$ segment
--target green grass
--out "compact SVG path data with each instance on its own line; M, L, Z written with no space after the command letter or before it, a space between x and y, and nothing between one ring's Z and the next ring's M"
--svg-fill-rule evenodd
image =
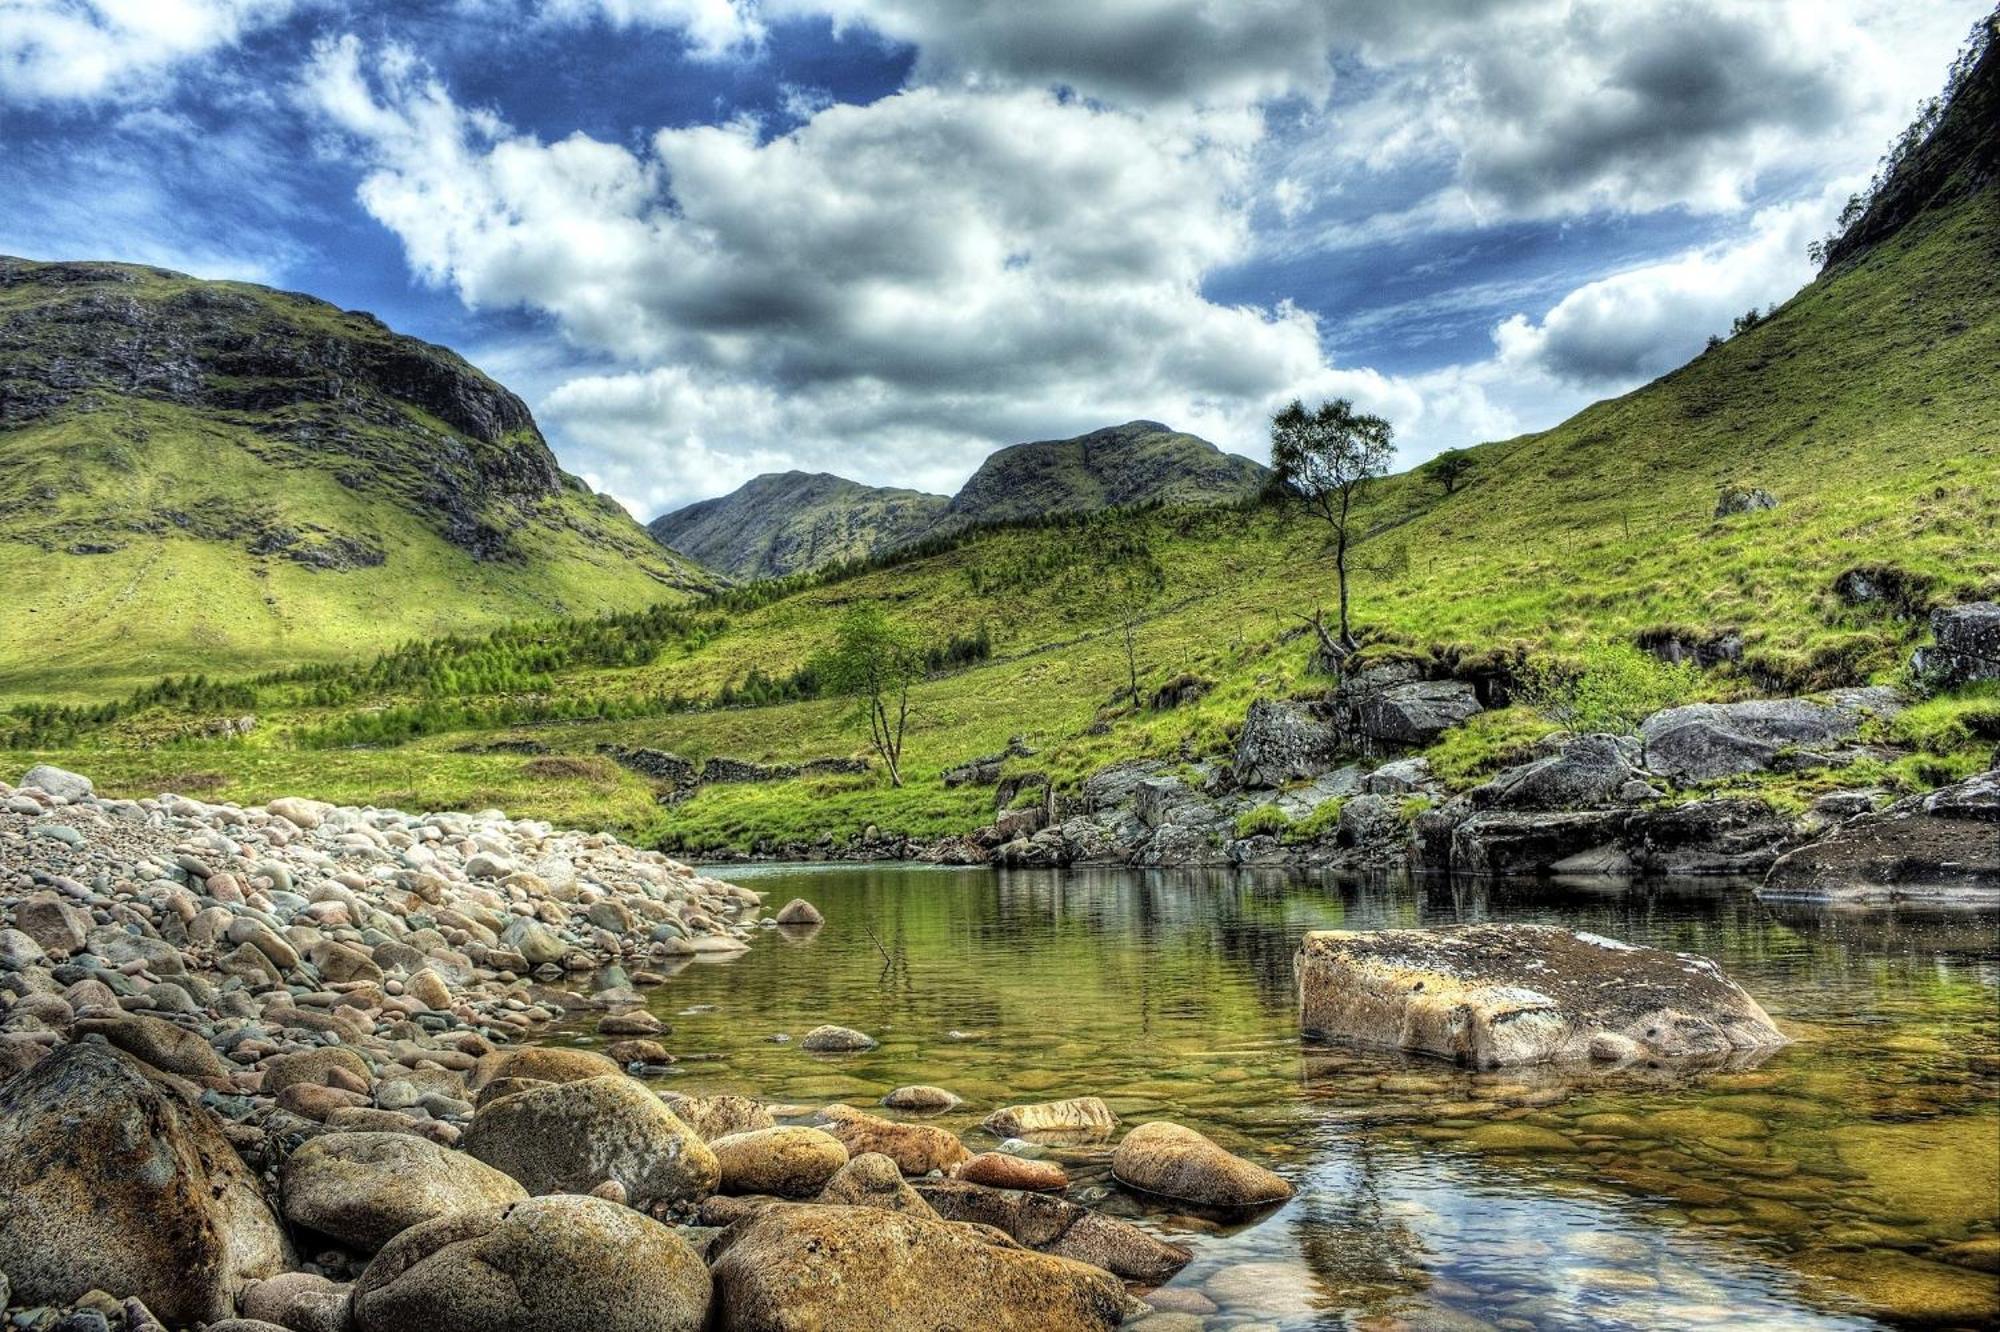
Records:
M854 835L867 826L920 837L962 831L991 815L991 791L941 786L941 770L1022 736L1039 752L1007 766L1070 787L1105 763L1141 756L1171 760L1226 751L1252 698L1315 691L1301 618L1333 597L1324 532L1258 505L1219 511L1156 510L973 533L957 543L714 603L715 631L668 643L640 665L562 665L533 686L486 697L525 708L539 698L620 714L425 736L402 746L309 753L295 737L363 709L421 704L431 685L379 690L323 706L304 683L260 690L257 733L226 753L198 744L147 750L186 719L158 713L124 717L49 755L122 791L158 789L178 770L229 770L221 795L248 800L294 791L352 800L390 791L410 805L492 803L527 814L603 824L693 850ZM1925 630L1919 607L1846 607L1832 589L1848 568L1893 566L1933 604L2000 593L2000 216L1992 193L1911 227L1852 267L1810 287L1768 320L1644 389L1592 407L1550 431L1479 447L1471 479L1450 497L1415 476L1387 478L1366 498L1355 580L1356 617L1375 655L1403 654L1451 665L1584 660L1666 628L1741 635L1742 667L1674 676L1667 699L1728 698L1897 679ZM457 752L498 739L531 740L574 756L614 743L772 762L865 752L865 739L833 698L734 708L697 707L751 675L783 680L825 646L843 609L868 600L936 642L987 632L991 658L932 678L915 691L905 790L866 778L709 788L672 810L653 806L629 774L601 793L525 777L517 758ZM0 643L14 696L118 697L132 674L228 669L257 655L251 637L277 634L221 571L184 568L151 603L215 618L214 651L190 662L114 637L97 672L37 670L36 637L9 624ZM1461 788L1520 758L1555 722L1514 708L1450 733L1429 755L1448 787ZM1912 783L1960 771L1975 753L1954 738L1983 704L1932 704L1906 715L1904 744L1945 747L1890 774ZM1122 623L1135 614L1142 695L1184 673L1216 682L1201 700L1166 712L1130 706ZM1778 509L1716 519L1717 494L1751 484L1775 493ZM41 586L88 640L107 603ZM325 633L278 641L273 656L321 660L341 655ZM327 606L360 652L369 601Z

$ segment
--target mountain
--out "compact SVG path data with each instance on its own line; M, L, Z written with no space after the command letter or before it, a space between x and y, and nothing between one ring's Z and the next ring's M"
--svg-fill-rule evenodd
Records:
M879 553L927 536L942 535L980 525L1068 513L1155 504L1213 506L1253 497L1262 490L1267 469L1248 459L1226 453L1206 441L1151 421L1136 421L1070 439L1016 444L991 455L952 499L909 490L870 487L831 475L793 472L760 476L729 495L699 502L655 519L649 529L662 544L724 574L747 579L774 577Z
M452 352L391 332L377 319L305 296L115 263L38 263L0 257L0 586L7 587L11 613L0 619L0 689L28 678L142 678L189 669L228 670L357 655L413 636L462 631L524 617L631 609L714 586L713 577L656 545L622 509L561 470L523 403Z
M793 471L759 476L728 495L695 503L655 519L647 528L660 543L708 567L741 579L776 577L881 552L922 535L943 515L949 499L912 490L872 487L829 474Z
M1209 442L1153 421L1139 420L1072 439L1016 444L990 455L951 501L942 525L948 527L1020 520L1050 514L1154 504L1216 506L1254 497L1263 489L1267 469L1252 460L1224 452Z

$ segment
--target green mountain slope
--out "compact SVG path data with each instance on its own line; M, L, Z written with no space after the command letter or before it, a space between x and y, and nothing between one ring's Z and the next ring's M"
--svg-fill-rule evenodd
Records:
M1017 444L993 453L952 499L901 489L871 487L827 474L786 473L761 476L726 496L699 502L655 519L648 528L659 542L720 572L744 579L784 577L849 560L866 559L925 538L943 537L976 526L1143 505L1197 506L1231 504L1256 496L1264 486L1263 466L1155 422L1136 421L1070 439Z
M701 501L657 518L647 528L658 541L712 569L739 578L779 577L847 560L866 558L919 537L935 523L950 502L948 498L905 489L873 487L828 474L795 472L760 475L728 495Z
M297 295L125 265L0 260L0 582L9 589L10 614L0 618L0 689L101 687L198 665L211 673L355 656L411 636L460 631L527 616L633 608L714 585L712 577L658 547L619 507L561 471L522 402L449 351L393 334L372 317Z
M1264 486L1265 469L1254 461L1221 451L1209 442L1143 419L1100 430L1072 439L1023 443L990 455L952 500L940 527L945 530L970 525L1034 519L1050 515L1148 504L1179 505L1227 504L1254 497Z
M530 625L489 644L439 644L368 670L259 686L237 706L261 717L250 740L148 747L201 724L202 708L137 701L114 720L14 718L17 740L121 790L152 791L186 778L244 800L296 789L337 799L503 807L558 818L606 822L692 849L850 838L867 826L921 837L960 832L992 817L990 788L943 785L943 770L1023 736L1038 754L1009 761L1071 787L1100 765L1141 754L1171 759L1224 752L1251 699L1327 688L1308 668L1312 642L1300 619L1333 598L1325 531L1263 504L1229 509L1126 509L966 532L959 541L927 542L840 575L730 590L675 618L641 624ZM1372 654L1413 653L1462 672L1499 671L1608 644L1734 640L1741 654L1689 684L1690 697L1736 697L1896 679L1927 632L1926 609L2000 593L2000 186L1932 195L1765 320L1659 380L1543 432L1479 447L1469 479L1450 495L1413 474L1384 479L1365 496L1355 572L1356 620ZM799 671L853 605L872 602L937 645L973 642L915 690L904 790L875 777L824 776L707 787L687 802L661 808L647 780L600 757L599 746L638 746L775 763L861 752L866 742L843 701L817 697ZM1887 783L1932 783L1991 761L1990 700L1967 698L1914 708L1905 740L1929 746L1922 761L1878 775ZM1501 745L1537 721L1500 712L1451 744ZM1133 708L1126 695L1128 622L1144 697L1173 682L1179 706ZM1776 507L1717 514L1727 491L1767 490ZM1856 569L1890 597L1857 595ZM1441 771L1465 768L1466 754L1438 753Z

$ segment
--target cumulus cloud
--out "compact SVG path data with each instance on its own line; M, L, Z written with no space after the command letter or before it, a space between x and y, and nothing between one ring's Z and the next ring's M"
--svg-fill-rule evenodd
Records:
M1622 388L1666 372L1698 353L1709 334L1727 331L1733 316L1789 297L1810 279L1814 269L1805 256L1806 244L1826 231L1847 191L1836 187L1815 198L1760 210L1744 233L1724 244L1702 248L1595 280L1568 293L1538 321L1518 313L1495 327L1494 338L1500 364L1509 369L1531 371L1568 384L1606 390Z
M158 80L176 64L233 44L253 30L283 21L296 7L296 0L0 0L0 99L28 104L144 96L159 92Z
M577 135L549 143L516 131L491 112L460 106L427 68L403 50L372 57L351 37L319 48L303 94L364 167L360 201L401 238L415 271L476 307L545 311L573 343L633 368L579 379L549 397L551 418L605 459L674 442L706 476L661 478L642 493L710 486L716 456L753 454L778 439L798 461L866 461L870 447L940 459L936 474L961 473L995 443L1068 422L1080 430L1123 415L1163 415L1255 448L1267 403L1325 375L1314 318L1291 305L1267 311L1210 302L1199 291L1205 275L1248 245L1241 195L1258 119L1242 110L1153 119L1026 88L995 93L918 86L864 107L832 105L775 139L749 121L658 131L642 151Z

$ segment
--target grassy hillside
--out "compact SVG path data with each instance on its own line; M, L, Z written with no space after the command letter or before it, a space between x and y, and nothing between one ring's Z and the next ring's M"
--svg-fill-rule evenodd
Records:
M372 318L305 297L128 266L0 261L0 584L8 589L9 613L0 617L0 692L89 698L187 667L228 675L303 661L352 659L409 637L487 626L525 617L628 609L713 586L715 579L661 549L615 504L560 471L522 403L454 354L392 333Z
M921 836L960 831L990 814L990 790L942 786L941 769L1024 735L1041 753L1015 762L1069 781L1122 756L1208 753L1222 747L1253 696L1313 689L1300 617L1332 596L1323 531L1256 503L1236 510L1136 510L978 532L837 576L741 588L641 630L545 624L488 644L437 645L368 674L328 672L267 681L230 705L261 720L248 740L180 740L203 708L149 704L107 721L43 722L7 760L25 765L32 749L130 792L189 786L244 800L297 790L344 800L504 807L571 821L612 824L695 850L857 832L868 824ZM1688 682L1689 692L1718 697L1894 679L1923 633L1926 605L2000 593L2000 448L2000 211L1991 192L1925 217L1823 279L1765 321L1643 390L1594 406L1551 431L1481 447L1470 481L1449 497L1414 475L1387 479L1369 495L1355 593L1370 652L1411 652L1472 664L1574 653L1662 634L1742 637L1743 659ZM873 778L833 777L708 789L677 808L656 807L647 782L595 755L602 743L770 761L859 753L865 737L838 700L815 698L794 673L828 640L840 611L866 600L937 642L980 640L985 659L941 671L917 690L905 791ZM1903 724L1931 734L1941 758L1883 779L1921 782L1981 763L1992 745L1955 719L1990 702L1944 700ZM1187 674L1213 683L1201 702L1160 712L1127 704L1122 624L1133 615L1145 689ZM1549 724L1501 713L1449 743L1448 767L1468 773L1511 739ZM1843 572L1892 570L1898 601L1850 606L1833 589ZM1743 486L1769 490L1777 508L1717 518L1719 494Z

